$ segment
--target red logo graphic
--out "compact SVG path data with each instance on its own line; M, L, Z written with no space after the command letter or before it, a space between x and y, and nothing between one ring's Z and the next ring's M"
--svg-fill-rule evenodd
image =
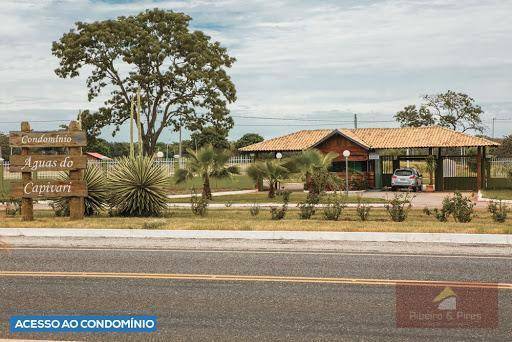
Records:
M484 287L472 286L459 287L455 286L423 285L396 285L396 323L398 328L496 328L498 324L498 287L488 286Z

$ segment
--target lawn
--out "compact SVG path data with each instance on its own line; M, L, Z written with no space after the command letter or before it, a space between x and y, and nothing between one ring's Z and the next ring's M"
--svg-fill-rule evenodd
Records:
M9 180L2 180L0 184L0 201L4 199L6 196L6 195L10 193L11 183L11 181Z
M211 179L211 183L212 191L222 191L241 190L254 189L255 185L254 181L246 175L237 175L230 178L222 179ZM172 178L172 184L168 190L169 194L182 194L191 193L191 189L195 188L198 193L201 193L202 185L202 178L197 177L180 184L175 184Z
M446 223L438 222L433 218L424 215L421 210L411 210L408 219L404 222L399 223L391 221L386 211L382 209L372 209L369 221L363 222L358 220L354 209L347 209L343 212L341 221L327 221L323 219L321 210L310 220L298 220L298 210L289 210L285 219L280 221L271 221L269 211L262 209L259 215L255 217L251 216L248 209L209 210L208 215L204 217L194 216L189 209L172 209L165 218L137 218L101 217L87 218L81 221L71 221L66 218L56 218L51 211L36 212L36 220L32 222L22 222L19 217L11 218L1 217L3 227L78 228L108 228L188 230L192 229L207 230L242 230L246 231L255 230L306 231L334 231L357 232L365 231L378 232L469 233L512 234L512 220L501 224L493 223L488 213L483 210L478 211L476 216L471 223L456 223L452 221Z
M257 192L259 193L242 194L230 195L214 196L211 203L229 203L227 202L236 203L282 203L282 196L277 196L274 198L268 198L267 192ZM345 201L349 203L357 203L360 198L362 203L382 203L387 202L383 199L377 198L370 198L354 196L349 196ZM303 192L291 192L289 201L292 203L304 202L306 199L307 193ZM169 200L172 203L190 203L190 198L173 198ZM323 196L321 202L326 203L327 196ZM198 194L200 194L200 190L198 190Z
M486 190L482 191L483 197L488 198L500 200L512 200L512 190L508 189L508 190L503 189L505 190Z

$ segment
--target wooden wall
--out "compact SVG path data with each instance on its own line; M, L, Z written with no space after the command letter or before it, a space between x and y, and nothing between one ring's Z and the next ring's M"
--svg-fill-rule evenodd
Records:
M334 161L344 161L343 152L345 150L349 150L351 154L350 153L349 161L368 161L368 151L359 145L344 137L340 135L335 135L320 144L316 148L323 153L334 152L338 153L338 157ZM374 161L370 161L369 163L367 172L363 172L364 175L368 182L369 187L371 188L375 187ZM338 173L340 178L344 179L345 175L344 173ZM353 176L349 173L349 177Z
M315 147L319 150L324 153L335 152L339 154L336 161L340 161L344 160L343 153L344 150L350 150L351 154L348 161L363 161L368 160L368 152L362 147L356 144L342 136L338 135L335 135Z

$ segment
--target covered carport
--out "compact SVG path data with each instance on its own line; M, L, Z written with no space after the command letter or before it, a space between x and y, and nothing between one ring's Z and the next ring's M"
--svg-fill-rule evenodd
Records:
M435 178L435 191L454 190L478 190L485 187L487 175L486 155L488 147L499 146L497 142L438 126L427 126L425 127L336 129L304 130L256 143L239 149L240 153L250 153L257 159L263 155L268 154L279 156L296 153L313 148L325 153L334 152L339 156L332 163L331 172L335 172L342 178L346 176L344 152L349 152L347 160L349 178L363 176L368 188L382 188L390 185L393 171L415 161L421 161L431 157L436 161Z
M381 179L376 183L377 188L390 186L393 171L399 168L412 165L416 162L425 161L430 155L434 158L436 166L434 174L436 191L469 190L479 190L485 188L488 175L487 154L487 148L500 145L495 142L487 139L473 136L434 126L435 130L428 127L421 129L402 129L403 135L398 137L394 135L387 140L384 128L381 137L374 139L376 147L373 152L377 155L376 170L376 179ZM424 174L424 179L429 178Z

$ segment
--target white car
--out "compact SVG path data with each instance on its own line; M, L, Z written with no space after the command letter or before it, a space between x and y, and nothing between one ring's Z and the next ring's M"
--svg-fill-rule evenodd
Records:
M391 188L393 192L401 188L405 188L414 191L421 191L423 182L422 181L422 175L417 169L413 168L402 168L395 170L391 180Z

